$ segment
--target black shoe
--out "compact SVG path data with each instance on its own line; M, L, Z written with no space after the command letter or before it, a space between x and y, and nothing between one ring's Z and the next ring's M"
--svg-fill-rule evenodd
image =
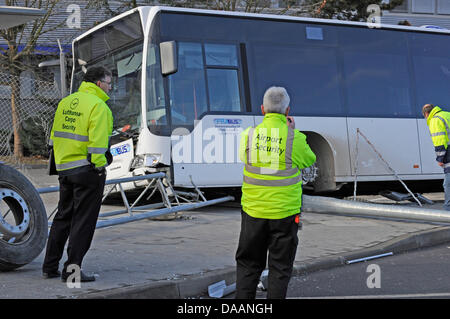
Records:
M96 280L95 277L96 276L91 276L84 274L81 270L80 274L80 278L79 279L75 277L71 277L71 279L75 279L75 281L79 280L79 282L92 282ZM72 273L63 272L61 275L61 281L63 282L67 282L67 280Z
M57 270L54 271L44 272L43 271L42 275L45 279L56 278L60 277L62 273Z

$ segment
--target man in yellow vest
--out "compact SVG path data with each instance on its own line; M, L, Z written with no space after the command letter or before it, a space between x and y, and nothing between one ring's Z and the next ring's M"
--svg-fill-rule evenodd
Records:
M256 295L256 289L261 273L265 269L268 251L268 266L269 270L267 298L285 298L288 285L293 268L298 242L297 236L302 195L302 182L301 169L312 165L317 158L306 142L306 136L295 129L294 119L288 115L290 110L290 97L283 87L271 87L265 92L261 109L264 119L256 128L251 127L242 132L240 146L240 159L244 164L242 192L242 212L241 229L236 258L237 267L236 298L241 299L254 299Z
M448 152L449 139L448 135L450 131L449 127L450 119L450 112L443 111L440 107L429 104L425 104L422 109L423 116L427 119L427 124L429 128L433 144L435 148L436 158L437 164L444 169L444 180L443 184L445 195L444 210L450 210L450 152Z
M53 147L55 166L59 176L60 192L58 211L53 220L48 240L43 267L43 278L52 278L61 276L62 281L67 281L72 272L76 275L69 278L81 282L94 281L96 277L87 275L81 271L82 260L90 247L94 233L102 199L106 175L105 168L112 159L108 155L109 150L108 146L113 127L113 119L111 111L105 102L109 99L107 94L111 88L112 75L108 70L102 67L95 67L88 69L78 91L61 100L56 111L49 144ZM61 274L58 269L60 260L63 254L65 244L68 239L67 260L64 264Z

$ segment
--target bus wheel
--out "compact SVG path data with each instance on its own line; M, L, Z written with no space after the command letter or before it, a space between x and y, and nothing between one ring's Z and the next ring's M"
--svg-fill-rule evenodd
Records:
M313 151L316 155L316 164L315 162L316 172L315 177L313 182L308 184L313 186L315 193L319 193L332 191L336 190L335 174L334 165L334 158L333 153L329 144L322 136L314 132L309 132L304 132L307 138L307 142Z
M48 232L48 223L45 207L39 194L35 188L27 178L17 170L0 163L0 271L9 271L27 264L35 259L42 251L45 246Z

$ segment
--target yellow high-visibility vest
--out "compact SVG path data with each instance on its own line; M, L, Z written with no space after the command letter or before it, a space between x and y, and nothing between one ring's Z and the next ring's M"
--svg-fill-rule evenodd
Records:
M449 137L448 135L450 131L449 127L450 119L450 112L442 111L441 107L435 106L430 113L427 119L427 124L429 128L433 144L435 148L436 158L438 162L444 163L444 173L450 173L450 154L447 154L448 147L449 143Z
M255 128L251 127L246 129L241 135L240 150L240 160L245 163L243 174L242 197L241 202L243 210L249 215L256 218L281 219L299 213L301 206L302 182L301 169L311 166L315 162L316 158L306 141L306 136L297 130L288 127L285 115L274 113L267 113L264 118L263 122Z
M55 115L49 144L53 146L56 168L59 173L80 167L94 165L96 169L107 165L105 153L108 149L109 137L111 136L113 127L113 117L111 111L105 102L109 99L108 95L100 88L93 83L83 81L78 91L62 99L58 105Z

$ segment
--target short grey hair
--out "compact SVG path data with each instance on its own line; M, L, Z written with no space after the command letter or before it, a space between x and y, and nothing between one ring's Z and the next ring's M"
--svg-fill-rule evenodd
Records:
M290 102L290 98L285 88L273 86L266 90L263 99L263 104L265 113L274 113L285 114L287 108Z
M435 106L432 104L425 104L422 109L423 116L425 117L425 115L431 113L431 112L434 108Z

